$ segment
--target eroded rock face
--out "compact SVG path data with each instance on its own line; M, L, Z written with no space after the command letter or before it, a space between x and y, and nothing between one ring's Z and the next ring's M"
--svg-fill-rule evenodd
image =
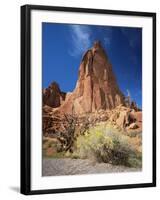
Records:
M62 92L56 82L54 82L47 88L43 90L43 131L44 135L50 136L54 136L58 133L63 133L63 132L68 124L66 121L66 116L76 116L77 120L76 122L76 126L80 127L84 125L88 119L88 124L94 125L100 122L110 121L115 127L119 127L126 130L135 129L141 132L142 128L142 114L141 110L137 108L136 102L129 103L128 106L125 102L125 98L118 86L116 79L112 70L112 66L104 50L99 42L96 42L92 48L87 51L84 55L80 64L78 78L76 86L73 92L67 93Z
M112 70L112 66L104 50L99 42L95 42L94 46L85 53L82 59L79 69L79 74L77 82L76 87L70 96L66 100L59 110L60 112L80 114L85 113L91 113L102 109L107 110L112 109L121 104L124 104L124 96L120 90L117 84L114 74Z
M43 101L43 105L47 105L53 108L59 107L63 103L65 99L66 93L62 92L59 87L59 86L56 82L52 82L48 88L44 89L43 88L42 95Z

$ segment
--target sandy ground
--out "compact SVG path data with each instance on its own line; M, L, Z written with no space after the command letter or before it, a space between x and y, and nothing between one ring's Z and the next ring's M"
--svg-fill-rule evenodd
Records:
M117 166L105 163L97 163L90 160L85 159L85 160L80 159L62 158L57 159L53 158L45 158L43 159L42 168L42 176L48 176L67 175L84 174L88 174L107 173L125 172L129 172L140 171L141 169L134 168L130 168L123 166Z

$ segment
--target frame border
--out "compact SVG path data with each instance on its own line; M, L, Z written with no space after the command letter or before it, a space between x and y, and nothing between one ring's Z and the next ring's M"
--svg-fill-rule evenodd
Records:
M156 13L146 12L129 11L115 10L93 9L88 8L68 7L47 6L43 5L22 5L21 8L21 132L21 139L20 150L21 148L20 156L21 160L20 162L21 166L20 179L20 192L26 195L43 194L58 193L77 192L90 191L107 190L120 189L139 188L152 187L156 187ZM153 169L152 174L152 183L132 184L105 186L83 187L70 188L66 188L41 190L31 190L31 137L31 121L30 117L31 111L31 50L31 10L39 10L58 11L86 13L108 14L132 16L152 17L153 23L152 31L153 35L152 41L153 41L152 47L153 49L153 60L152 67L153 71L152 75L153 81L153 92L152 96L153 102L153 132L152 130L153 144L152 154L153 158L152 165Z

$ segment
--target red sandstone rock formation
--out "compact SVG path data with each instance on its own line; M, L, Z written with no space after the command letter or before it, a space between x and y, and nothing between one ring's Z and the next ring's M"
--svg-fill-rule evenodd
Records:
M120 90L117 84L116 79L112 70L112 66L103 48L99 42L95 42L92 48L87 51L84 55L81 62L79 69L79 74L77 82L76 87L72 93L67 97L63 105L58 109L56 109L56 112L81 114L84 113L91 113L100 110L107 110L112 109L121 104L124 104L124 96Z
M119 105L121 106L118 106L114 109L111 112L111 113L109 117L109 121L114 125L120 127L120 128L129 130L132 129L137 129L137 131L141 131L142 129L142 111L137 111L136 109L130 108L123 106Z
M42 95L43 101L43 105L47 105L54 108L59 107L63 103L65 99L66 93L62 92L59 87L59 86L56 82L52 82L48 88L44 89L43 88Z
M79 69L79 73L77 83L75 88L73 92L69 93L65 93L61 91L57 83L53 82L49 87L43 90L43 131L44 135L46 134L53 135L57 132L59 132L63 129L66 124L65 115L74 115L78 117L77 124L83 125L87 119L90 124L94 123L95 124L100 122L109 120L113 125L120 127L127 130L132 129L138 129L140 132L142 129L142 112L137 107L135 102L129 103L128 106L125 102L126 99L120 90L116 81L116 79L112 70L112 66L106 53L100 43L96 41L92 48L87 51L83 56Z

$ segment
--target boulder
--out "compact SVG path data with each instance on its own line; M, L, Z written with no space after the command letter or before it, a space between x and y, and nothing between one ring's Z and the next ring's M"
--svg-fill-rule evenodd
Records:
M127 126L128 126L129 122L128 118L129 116L129 112L127 111L121 111L119 114L119 116L117 120L116 119L116 123L119 127L124 128Z
M123 129L128 129L126 130L133 129L138 129L136 130L141 131L142 129L142 111L136 111L128 107L126 107L121 105L119 106L118 106L114 109L111 112L110 117L109 115L109 120L112 124L117 126Z

